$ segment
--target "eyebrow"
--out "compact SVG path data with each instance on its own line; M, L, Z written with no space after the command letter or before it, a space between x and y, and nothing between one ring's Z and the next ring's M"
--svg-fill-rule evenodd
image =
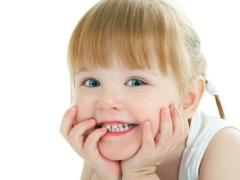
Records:
M81 72L85 72L90 71L91 68L86 67L83 67L79 68L76 72L76 74Z
M144 71L146 73L153 74L151 75L158 76L157 74L153 72L149 69L131 69L134 71Z

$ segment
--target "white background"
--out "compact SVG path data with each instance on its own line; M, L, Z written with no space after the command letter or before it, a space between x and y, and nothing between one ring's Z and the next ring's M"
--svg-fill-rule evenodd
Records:
M0 180L7 180L21 179L28 180L70 180L79 179L81 171L82 160L74 152L61 136L59 132L59 127L63 113L69 107L70 87L66 58L68 40L72 31L79 19L97 0L88 1L74 0L0 0L0 7ZM239 85L240 71L237 63L240 59L239 51L240 33L239 21L240 13L238 0L221 1L217 0L179 0L196 29L202 41L202 49L209 62L208 73L209 79L218 87L226 114L230 121L240 127L239 109L240 93ZM200 108L210 113L218 115L213 97L206 94L203 99Z

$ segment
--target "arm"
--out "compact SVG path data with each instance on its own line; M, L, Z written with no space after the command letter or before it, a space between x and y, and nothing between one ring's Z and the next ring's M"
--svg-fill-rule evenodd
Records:
M233 180L240 179L240 132L232 128L225 128L217 133L213 138L210 143L206 151L201 164L199 176L199 180Z
M81 179L79 180L83 180L90 179L92 178L94 173L95 173L95 169L86 162L84 160L84 165L82 171Z

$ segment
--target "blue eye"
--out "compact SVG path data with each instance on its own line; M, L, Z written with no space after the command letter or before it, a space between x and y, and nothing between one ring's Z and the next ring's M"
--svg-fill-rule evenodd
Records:
M133 79L129 80L126 84L126 85L131 86L141 86L147 84L143 81L138 79Z
M88 87L96 87L100 86L100 82L94 79L89 79L85 81L84 82L83 84Z

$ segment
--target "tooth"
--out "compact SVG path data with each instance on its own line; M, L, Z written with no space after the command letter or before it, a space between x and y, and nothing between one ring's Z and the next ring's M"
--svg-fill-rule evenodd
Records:
M125 127L128 127L129 124L124 124Z
M125 131L130 129L129 128L128 126L125 126Z
M123 126L122 124L117 127L121 128L123 127Z
M117 126L112 126L112 129L117 129Z
M111 126L107 125L105 128L108 130L112 129L111 128Z
M120 128L120 132L122 132L126 129L123 127L122 127Z

